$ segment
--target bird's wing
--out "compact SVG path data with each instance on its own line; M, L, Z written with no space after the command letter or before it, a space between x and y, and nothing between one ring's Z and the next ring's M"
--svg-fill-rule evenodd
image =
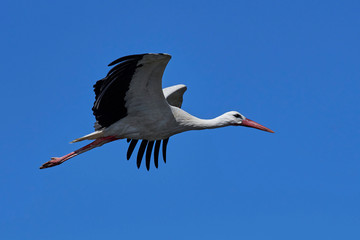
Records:
M97 122L95 124L95 131L109 126L130 114L137 115L144 115L148 114L154 116L161 116L164 112L158 113L158 111L170 110L162 91L162 76L167 64L172 57L167 54L140 54L122 57L109 64L109 66L115 65L108 73L104 79L98 81L94 86L95 96L96 94L94 105L92 109Z
M165 98L170 105L181 108L183 100L183 95L187 89L187 88L185 85L181 84L178 85L177 85L169 87L163 89L163 93L165 97Z
M165 98L170 105L181 108L183 100L183 95L187 89L186 85L180 84L174 86L168 87L163 89L163 93ZM140 167L143 155L145 151L145 148L147 148L146 153L146 167L148 171L150 167L150 160L152 149L154 145L154 141L150 141L147 146L142 148L140 147L138 151L137 164L138 168ZM156 168L158 168L158 157L160 148L161 140L157 140L155 143L154 154L154 163ZM139 140L133 139L128 139L128 142L130 142L129 147L127 153L127 159L129 160L138 141ZM164 162L166 163L166 151L167 143L169 139L164 139L162 147L163 157ZM148 140L142 140L142 145L144 147Z

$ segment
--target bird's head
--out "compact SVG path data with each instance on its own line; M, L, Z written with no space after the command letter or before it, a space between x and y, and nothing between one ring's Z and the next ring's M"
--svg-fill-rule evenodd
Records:
M230 125L237 126L241 126L254 128L272 133L274 133L274 131L270 130L270 129L255 122L247 118L243 115L236 111L232 111L225 113L223 116L223 118L225 118L227 123Z

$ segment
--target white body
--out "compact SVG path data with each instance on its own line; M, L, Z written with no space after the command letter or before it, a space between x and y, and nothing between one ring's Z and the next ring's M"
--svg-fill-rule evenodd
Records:
M244 117L239 119L232 116L239 113L234 111L226 113L214 119L206 120L197 118L177 107L169 105L164 96L162 89L162 78L165 68L171 57L169 54L149 54L144 56L142 60L138 62L139 68L135 71L128 90L125 97L126 103L126 107L128 111L127 116L121 119L110 126L75 140L73 142L81 141L87 139L96 139L101 137L114 136L119 138L138 139L145 139L150 141L157 140L166 139L175 134L191 130L198 130L212 128L216 128L231 125L239 125ZM172 100L182 103L182 94ZM185 87L184 85L177 85L178 88ZM168 89L169 93L175 89Z

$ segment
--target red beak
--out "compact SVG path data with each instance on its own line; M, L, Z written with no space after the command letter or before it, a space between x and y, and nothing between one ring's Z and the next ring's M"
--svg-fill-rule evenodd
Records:
M265 131L272 133L274 133L274 131L273 131L268 128L257 123L256 122L249 119L245 119L245 121L244 119L240 125L241 126L249 127L254 128Z

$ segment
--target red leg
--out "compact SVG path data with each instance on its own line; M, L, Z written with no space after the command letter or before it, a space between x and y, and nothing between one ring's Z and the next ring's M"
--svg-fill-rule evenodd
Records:
M60 164L68 160L73 157L97 147L98 147L115 140L118 140L119 138L111 136L107 137L100 138L89 144L77 150L65 155L61 157L52 157L51 160L43 164L40 168L41 169L52 167Z

